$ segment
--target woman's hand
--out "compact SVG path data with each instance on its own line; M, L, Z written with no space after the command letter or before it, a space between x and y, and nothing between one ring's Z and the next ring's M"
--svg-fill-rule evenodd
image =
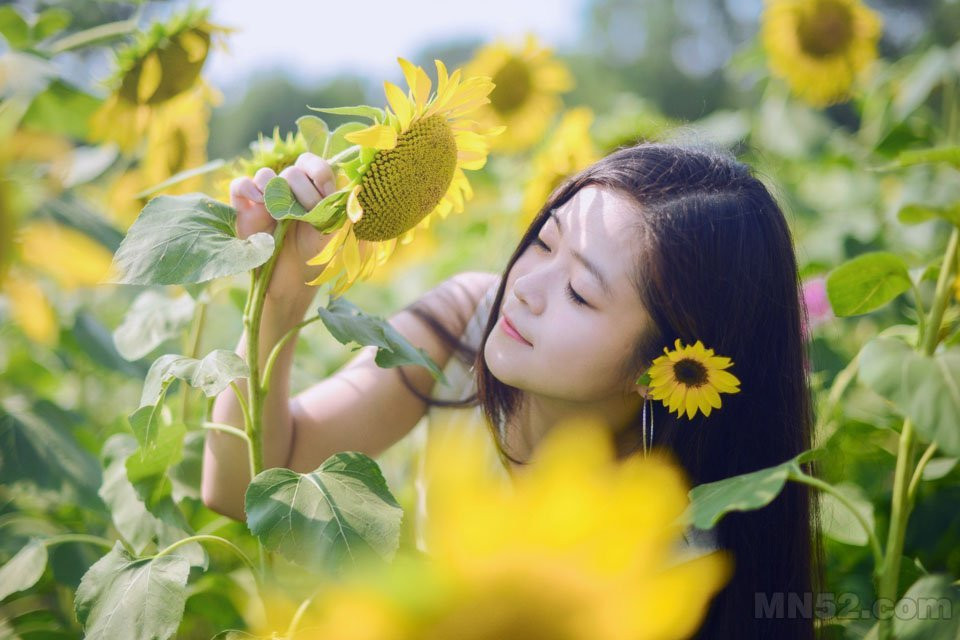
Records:
M332 234L323 234L304 222L294 220L288 229L267 290L267 295L277 301L288 301L305 296L312 296L312 288L304 283L317 278L324 265L311 266L304 263L320 252L332 238ZM258 170L253 177L238 177L230 183L230 203L238 211L237 232L241 239L258 232L272 233L277 223L265 208L263 193L267 183L277 175L271 168L263 167ZM334 174L328 162L314 154L308 152L300 155L294 165L283 170L280 174L289 184L294 197L305 209L310 210L335 189Z

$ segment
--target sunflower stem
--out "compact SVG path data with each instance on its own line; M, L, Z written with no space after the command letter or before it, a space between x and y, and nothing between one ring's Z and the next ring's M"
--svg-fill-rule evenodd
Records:
M278 341L271 351L265 365L262 377L262 391L265 397L268 394L274 365L280 353L284 346L299 330L308 325L321 320L321 316L317 315L302 321L297 324L285 333L283 337Z
M909 487L914 484L911 478L915 453L916 437L911 420L906 418L902 427L895 470L893 492L891 500L891 515L885 556L877 583L878 601L883 600L892 605L896 603L898 592L900 567L903 551L906 528L915 495L915 486L912 492ZM950 300L952 277L960 240L960 228L953 227L937 281L935 292L925 330L919 343L921 353L928 357L933 355L939 340L940 329L944 313ZM879 640L890 640L893 636L892 618L884 617L879 620L878 633Z

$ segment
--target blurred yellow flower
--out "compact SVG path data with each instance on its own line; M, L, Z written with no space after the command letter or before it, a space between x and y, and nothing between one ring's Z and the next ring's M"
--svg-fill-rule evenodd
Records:
M47 300L47 297L37 282L16 268L11 268L4 279L0 291L8 298L11 320L21 328L26 336L32 340L49 346L56 342L58 328L55 311Z
M332 582L324 586L296 622L294 633L278 633L290 624L273 622L274 637L357 640L499 640L507 637L528 640L670 640L690 637L701 623L710 600L731 576L732 561L724 551L683 557L679 547L683 532L681 517L688 503L686 482L676 465L662 454L632 458L616 464L607 429L598 419L560 423L547 435L529 467L515 474L512 486L491 474L483 453L487 434L476 430L447 429L431 434L425 463L430 484L429 557L400 558L386 569L364 568L340 584Z
M496 88L490 95L490 103L478 112L477 119L487 126L507 126L506 132L493 141L493 150L512 152L524 150L538 142L561 105L559 94L570 90L573 86L573 78L567 67L554 57L551 50L541 46L534 34L527 34L522 46L518 47L499 41L481 48L464 70L468 75L490 75Z
M599 155L590 136L590 127L594 119L593 111L587 107L579 107L566 111L548 141L537 153L532 162L534 174L527 184L524 193L521 214L518 218L519 231L524 231L556 188L568 177L599 159Z
M678 418L686 411L688 419L692 419L701 410L705 416L709 416L712 409L721 407L720 393L738 394L740 381L730 373L724 370L734 365L730 358L714 355L713 349L706 349L700 340L689 346L683 346L677 338L674 351L664 347L664 354L654 360L648 372L650 379L649 386L652 399L659 400L671 411L677 411Z
M826 106L846 99L856 78L877 56L877 44L882 28L882 21L879 15L858 0L766 0L766 6L762 16L761 35L770 68L775 75L785 79L794 93L814 106Z
M460 212L473 191L463 171L481 169L486 161L490 139L502 130L497 128L484 130L467 117L487 101L493 86L488 77L462 77L459 69L449 75L442 61L435 60L438 78L436 93L431 95L431 82L425 70L399 58L409 89L407 94L390 82L383 83L389 107L384 113L384 121L346 135L346 139L360 147L359 157L341 166L337 176L337 197L346 196L346 220L333 235L325 249L306 263L312 265L326 265L319 276L308 284L317 286L336 279L330 295L340 295L356 281L365 279L391 256L398 243L410 243L417 228L427 229L434 215L444 218L451 212Z
M116 57L117 70L112 79L113 91L90 119L90 138L95 141L115 141L124 151L133 151L143 140L153 118L165 108L170 100L202 83L200 73L216 35L229 31L206 21L210 10L190 9L164 22L156 22L138 36L133 43L117 52Z
M30 222L19 230L18 244L20 245L21 263L28 266L35 271L52 277L61 288L69 290L98 284L109 274L113 254L105 247L88 236L78 231L50 221Z

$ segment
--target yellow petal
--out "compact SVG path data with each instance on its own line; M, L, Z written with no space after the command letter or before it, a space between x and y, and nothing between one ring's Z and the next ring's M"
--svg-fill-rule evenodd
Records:
M346 212L350 220L354 224L360 220L364 212L360 203L359 204L358 196L361 186L357 185L350 193L348 197Z
M428 99L431 88L431 82L425 71L421 67L417 66L402 58L397 58L403 70L404 75L415 99L417 112L420 112Z
M409 127L413 114L413 109L406 95L399 87L388 81L384 81L384 90L389 104L393 112L397 115L402 131L406 131Z
M142 62L137 89L137 97L139 102L144 103L148 101L156 92L160 85L163 71L162 66L157 53L153 52Z
M388 150L396 147L397 141L397 134L394 128L386 124L376 124L364 129L346 134L344 138L349 141L362 146L382 150Z
M347 235L348 229L348 225L344 224L340 228L329 241L322 251L305 263L312 266L325 264L330 262L336 252L342 245Z
M359 251L358 240L353 231L352 225L350 225L343 249L343 259L347 272L347 276L350 282L354 281L359 273L360 269L360 255Z
M34 341L49 345L54 344L58 335L56 317L54 311L41 288L34 281L8 274L4 287L11 304L11 310L12 320L21 327L25 334Z
M201 61L206 57L208 50L208 44L206 40L196 33L191 31L185 31L179 38L179 43L187 53L188 60L195 63Z

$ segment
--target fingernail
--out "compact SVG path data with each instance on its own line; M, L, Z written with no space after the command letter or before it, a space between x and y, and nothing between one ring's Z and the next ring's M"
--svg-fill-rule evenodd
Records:
M264 202L263 194L254 186L252 186L245 190L245 196L250 200L254 202L260 203Z

